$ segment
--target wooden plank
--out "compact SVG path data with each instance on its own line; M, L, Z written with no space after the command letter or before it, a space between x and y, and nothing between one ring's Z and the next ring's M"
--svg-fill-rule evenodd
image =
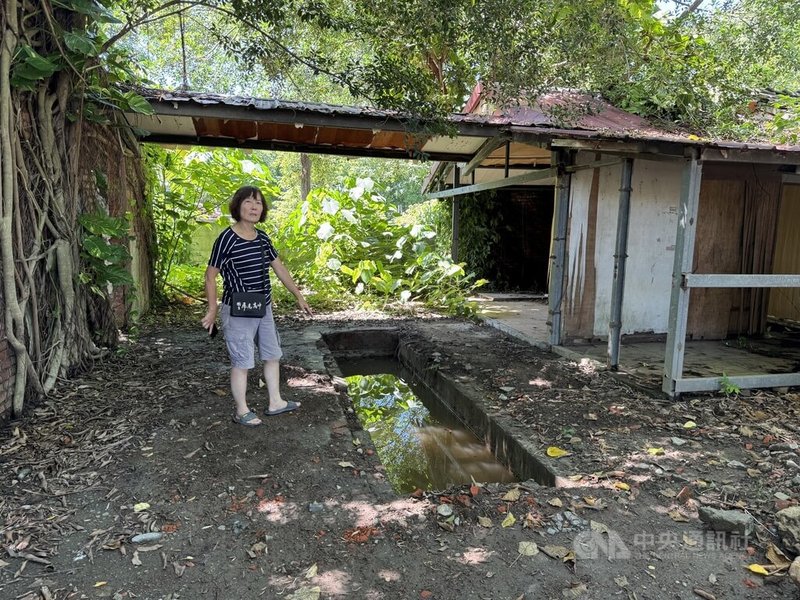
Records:
M582 339L592 339L594 335L596 295L597 290L595 257L597 229L598 225L597 220L600 174L599 169L595 169L592 174L592 179L588 202L588 214L586 222L586 237L583 244L583 251L581 257L569 257L570 261L578 258L584 261L583 286L577 296L577 309L569 312L564 324L564 337ZM580 284L577 280L579 269L571 274L571 280L567 282L568 288L576 287ZM570 235L577 233L572 231L570 223Z
M516 185L553 178L557 177L557 169L553 168L547 168L516 176L479 184L457 187L439 192L432 193L424 195L426 199L433 199L450 197Z
M741 250L741 237L744 203L744 181L725 179L704 179L701 186L694 254L693 273L739 273ZM687 327L687 336L691 339L723 339L728 335L732 309L740 310L737 292L728 289L711 288L692 290Z
M800 274L700 274L692 273L684 275L684 286L691 288L787 288L800 287Z
M499 135L486 141L478 150L469 162L465 166L462 170L462 176L466 176L473 172L474 169L479 166L484 159L490 155L493 151L502 146L507 144L510 138L508 135Z
M798 235L798 225L800 225L800 185L794 184L784 184L780 205L773 268L773 273L800 273L800 235ZM795 321L800 321L800 289L794 289L770 290L768 313L770 317Z

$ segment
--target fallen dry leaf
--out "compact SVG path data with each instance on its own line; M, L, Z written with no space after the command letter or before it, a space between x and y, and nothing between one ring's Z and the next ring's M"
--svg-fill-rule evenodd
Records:
M770 543L766 553L766 557L778 570L782 570L788 568L792 562L779 548L772 543Z
M676 509L668 512L668 516L674 521L679 522L689 522L689 519L678 510Z
M562 507L563 503L561 499L559 498L553 498L549 500L548 499L548 504L555 507Z
M518 554L525 556L534 556L540 552L536 543L527 541L523 541L518 543Z
M479 525L483 527L488 528L492 527L492 520L486 517L480 516L479 515L478 520Z
M516 487L508 491L502 498L502 500L507 501L514 502L519 500L521 493L520 488Z
M509 512L505 519L503 520L501 524L503 528L507 528L512 526L515 524L516 520L513 514L514 513Z
M568 588L562 589L562 597L567 599L574 598L578 598L589 590L584 583L580 583L572 586Z
M601 534L604 533L608 534L609 530L607 526L602 523L592 520L591 519L590 524L591 530Z
M759 564L751 564L746 567L749 571L762 575L769 575L769 571L766 568Z
M554 545L547 545L541 548L540 548L543 553L552 558L562 560L572 554L570 550L564 546Z
M321 593L321 589L318 585L313 587L302 587L297 590L293 593L291 595L287 596L287 600L319 600Z
M571 453L565 450L555 446L549 446L546 451L547 456L554 458L559 458L571 455Z

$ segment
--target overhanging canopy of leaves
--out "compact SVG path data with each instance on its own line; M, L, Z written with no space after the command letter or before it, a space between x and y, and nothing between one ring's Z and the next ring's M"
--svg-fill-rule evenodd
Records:
M194 15L203 32L198 39L213 47L224 48L246 78L250 68L269 78L274 90L293 88L316 89L310 82L323 78L346 90L346 96L372 105L434 116L460 108L477 80L491 87L498 105L532 97L545 88L570 87L601 93L625 109L702 129L734 130L754 90L768 85L798 89L797 18L800 8L798 0L745 0L699 3L704 10L686 11L675 3L683 15L668 17L654 0L401 0L287 0L279 3L256 0L218 0L170 1L110 0L125 23L119 36L160 18Z

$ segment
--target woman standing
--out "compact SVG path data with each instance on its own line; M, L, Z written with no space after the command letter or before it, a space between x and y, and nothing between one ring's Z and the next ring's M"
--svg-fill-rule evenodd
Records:
M205 276L205 287L208 303L208 310L201 323L212 334L217 314L217 299L216 276L222 273L223 291L221 313L222 328L231 361L231 389L235 404L233 422L250 427L259 426L262 422L254 412L249 409L246 399L248 371L254 367L254 349L257 342L269 399L265 415L272 416L299 409L300 403L282 400L279 385L279 360L282 354L272 312L270 279L267 270L271 266L278 278L295 297L301 310L311 316L311 309L286 268L281 262L268 236L262 231L256 229L255 225L266 218L267 206L259 187L245 186L235 192L229 204L230 213L235 223L223 231L215 241ZM231 316L232 296L238 292L256 292L263 295L266 311L262 317Z

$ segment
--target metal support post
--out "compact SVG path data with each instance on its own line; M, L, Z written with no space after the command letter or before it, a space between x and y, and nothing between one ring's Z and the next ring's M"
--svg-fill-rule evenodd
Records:
M608 344L608 366L615 371L618 367L621 335L623 299L624 293L629 223L631 188L633 165L633 158L625 158L622 162L622 166L615 249L614 262L614 273L612 286L611 309Z

